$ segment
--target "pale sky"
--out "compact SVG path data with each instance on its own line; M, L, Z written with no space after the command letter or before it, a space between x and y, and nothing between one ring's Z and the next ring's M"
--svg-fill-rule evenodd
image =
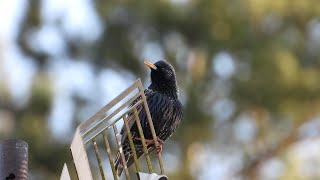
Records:
M43 0L41 7L41 14L45 22L43 26L30 35L30 44L36 50L47 52L53 57L48 63L48 77L53 81L53 108L48 117L50 128L54 137L60 139L66 135L72 134L71 125L75 109L75 105L72 100L72 93L91 102L90 107L84 107L80 113L81 118L85 120L125 89L137 79L133 74L126 72L120 72L106 67L103 71L95 75L92 68L87 59L71 59L68 55L65 49L65 40L62 34L65 33L67 38L74 38L89 42L94 42L108 25L101 22L89 0ZM15 42L19 28L19 24L22 20L25 12L25 8L28 4L28 0L0 0L0 10L1 14L0 23L0 75L5 77L0 77L9 88L14 104L18 107L24 106L30 95L31 84L36 75L38 68L33 60L24 56L17 46ZM203 155L199 158L203 158L200 164L204 161L211 161L207 166L199 166L200 168L194 172L198 179L207 179L211 177L216 177L220 179L228 178L229 169L236 168L240 163L242 156L241 152L233 151L225 153L203 146ZM238 67L235 59L226 51L221 51L211 58L213 62L212 71L223 81L230 79L236 72ZM244 114L235 125L233 129L240 141L246 142L251 140L255 133L255 125L250 117ZM224 121L230 117L235 110L235 105L233 101L224 96L213 105L212 110L214 115L218 121ZM156 42L145 42L141 57L143 62L144 59L164 59L164 52L161 46ZM310 23L309 28L310 43L319 43L320 22L316 20ZM281 161L275 158L264 170L270 174L279 171L269 167L275 166L283 168ZM314 153L318 152L320 147L307 142L305 144L297 145L297 149L291 151L296 153L304 151L305 147L309 146L314 149ZM58 27L54 24L58 19L62 19L62 26ZM178 4L188 2L185 0L177 0L173 2ZM299 157L300 159L309 158L308 152L306 156ZM168 156L174 159L173 155L169 153ZM150 82L144 82L145 86ZM228 108L230 111L223 111ZM69 142L69 138L64 140Z

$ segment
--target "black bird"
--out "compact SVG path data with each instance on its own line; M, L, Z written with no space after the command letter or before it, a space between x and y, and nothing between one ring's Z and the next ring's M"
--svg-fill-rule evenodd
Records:
M166 62L161 60L153 64L147 61L143 63L151 69L151 83L148 88L144 91L154 126L158 141L161 147L157 148L157 153L161 153L162 149L162 143L172 135L179 125L183 117L183 109L178 97L178 88L176 80L176 75L173 66ZM137 109L144 135L146 139L146 143L149 151L155 150L153 138L150 129L147 117L143 105L139 105ZM134 118L134 114L132 113L127 117L135 146L138 158L144 154L138 129ZM122 136L121 141L128 169L134 162L133 155L130 146L126 130L123 125L121 132ZM123 167L119 152L118 151L115 161L115 167L119 177L123 171Z

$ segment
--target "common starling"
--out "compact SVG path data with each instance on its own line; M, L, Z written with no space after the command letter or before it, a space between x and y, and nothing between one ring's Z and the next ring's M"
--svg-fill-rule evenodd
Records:
M147 61L143 63L151 69L151 83L148 88L144 91L157 137L158 142L160 145L157 149L157 153L161 153L162 149L162 143L172 135L179 125L183 117L183 109L178 97L178 88L176 80L176 75L173 66L162 60L153 64ZM137 107L137 109L140 121L146 141L149 152L155 150L153 138L150 129L146 113L142 104ZM134 118L134 114L130 113L127 118L133 138L133 140L138 158L144 154L138 129ZM133 155L130 146L126 130L123 125L121 132L122 137L121 141L126 162L128 169L134 162ZM118 151L115 161L115 167L119 177L123 171L123 167L119 152Z

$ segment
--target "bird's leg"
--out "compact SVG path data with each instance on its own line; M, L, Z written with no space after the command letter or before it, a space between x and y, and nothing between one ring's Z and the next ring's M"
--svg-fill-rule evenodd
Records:
M162 152L163 148L162 149L162 144L159 144L156 148L157 153L158 155Z
M158 155L162 152L163 148L162 149L163 142L164 144L163 139L162 141L159 137L155 138L157 139L158 145L156 146L156 150Z
M152 139L145 139L146 145L148 146L154 144L155 144L154 140ZM161 145L162 146L163 142L164 144L163 140L162 140L158 137L157 136L157 140L160 146ZM141 138L137 137L134 139L139 140L141 141Z
M160 145L162 145L164 143L163 140L162 140L158 137L157 136L157 140Z
M162 146L164 142L163 143L163 139L162 141L159 137L157 137L158 145L156 148L157 154L159 155L162 151L163 150Z
M145 139L145 142L147 146L154 144L154 140L152 139ZM134 139L142 141L142 139L138 137L137 137Z
M163 148L162 149L163 142L164 144L163 140L162 140L158 137L157 136L158 146L156 146L156 150L158 155L162 152ZM154 144L155 144L155 141L152 139L145 139L145 142L147 146ZM142 141L141 140L141 138L137 137L134 139Z

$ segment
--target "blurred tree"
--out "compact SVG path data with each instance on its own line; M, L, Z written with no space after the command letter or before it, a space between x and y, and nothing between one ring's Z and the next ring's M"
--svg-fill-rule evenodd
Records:
M220 179L236 176L253 179L259 179L260 168L271 157L283 159L283 154L294 143L302 139L296 137L299 127L319 116L320 88L320 47L320 9L316 0L302 1L279 0L275 1L262 0L258 1L223 0L179 1L175 0L155 1L96 1L82 4L91 6L101 26L101 33L94 31L78 35L68 32L67 12L61 13L52 20L45 16L45 5L49 0L38 1L34 0L28 2L16 41L25 56L32 59L38 66L36 76L33 80L31 96L24 107L17 107L8 99L9 89L4 87L2 82L0 91L1 103L1 114L13 114L14 125L14 132L3 133L7 137L20 137L30 143L30 169L34 179L57 179L63 164L68 158L68 142L60 142L53 138L47 121L56 97L50 73L53 69L52 61L69 58L73 62L84 61L94 69L95 84L93 89L99 87L99 75L110 67L120 72L131 72L135 77L148 78L142 62L143 58L158 57L166 58L176 67L181 96L185 107L185 118L182 125L172 139L179 147L178 166L174 172L170 171L169 176L173 179L205 179L220 171L213 169L230 167L218 160L209 163L210 156L228 154L236 150L241 154L235 158L241 159L241 163L229 170ZM81 96L75 89L72 93L74 127L95 111L85 110L83 116L78 115L86 104L96 111L99 107L96 102ZM49 26L54 29L63 43L63 53L55 53L54 48L58 48L52 39L53 34L46 34L44 39L35 38L38 32ZM47 41L50 50L42 48L37 41ZM69 135L75 131L71 128ZM74 12L76 16L82 12ZM87 24L92 24L90 19Z

